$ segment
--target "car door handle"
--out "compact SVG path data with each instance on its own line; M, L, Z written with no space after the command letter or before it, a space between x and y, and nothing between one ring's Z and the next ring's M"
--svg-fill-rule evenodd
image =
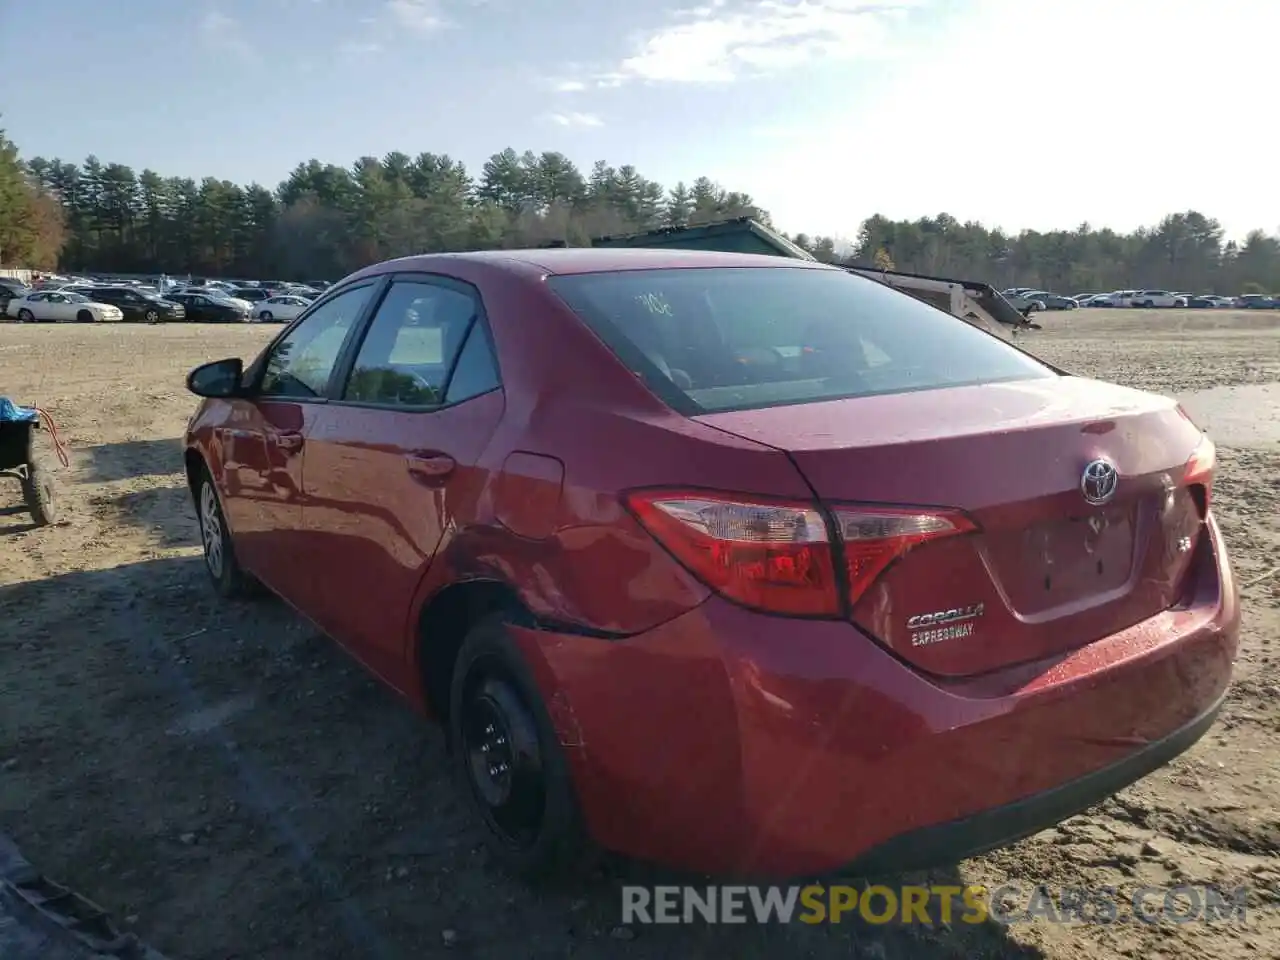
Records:
M405 460L407 468L410 474L424 482L438 482L451 474L456 466L456 461L447 454L439 453L416 453L406 455Z
M276 446L284 451L295 452L301 450L305 439L301 433L286 432L288 433L277 433L273 435L273 439Z

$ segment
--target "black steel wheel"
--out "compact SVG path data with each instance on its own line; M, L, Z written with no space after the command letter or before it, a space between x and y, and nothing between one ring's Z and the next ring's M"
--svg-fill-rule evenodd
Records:
M455 661L448 714L451 762L471 808L485 829L486 843L492 855L509 871L530 881L580 872L593 861L596 851L585 832L565 753L531 674L501 615L491 615L477 622L469 632Z
M535 720L512 685L501 677L501 665L491 662L474 664L472 678L462 703L461 727L470 785L487 824L503 843L516 848L527 848L536 842L545 812L547 786Z

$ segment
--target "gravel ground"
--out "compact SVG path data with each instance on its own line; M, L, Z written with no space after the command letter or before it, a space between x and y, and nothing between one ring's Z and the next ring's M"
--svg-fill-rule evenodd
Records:
M826 926L619 928L618 879L645 871L618 863L576 886L532 894L491 867L444 771L440 736L280 603L220 606L203 582L192 511L179 473L181 429L193 406L182 377L196 362L228 355L251 356L271 334L269 327L0 326L0 392L48 407L72 449L59 526L31 530L9 487L0 490L0 826L44 872L88 895L174 960L393 958L456 954L470 957L897 958L1234 958L1280 956L1276 890L1280 887L1280 578L1273 576L1245 589L1245 625L1237 679L1219 725L1187 755L1086 814L1016 845L935 875L975 882L1132 888L1144 884L1211 883L1252 888L1246 924L981 925L933 929L842 924ZM1280 382L1280 316L1201 311L1082 311L1044 317L1045 330L1020 338L1019 344L1072 371L1192 398L1211 386L1263 387ZM1242 582L1280 566L1280 440L1274 432L1247 446L1224 447L1216 503Z

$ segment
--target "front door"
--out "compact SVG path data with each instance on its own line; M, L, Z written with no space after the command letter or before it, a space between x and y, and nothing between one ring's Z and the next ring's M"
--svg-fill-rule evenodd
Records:
M478 294L470 286L445 279L409 275L395 279L374 313L344 383L321 412L308 435L304 529L316 587L316 616L320 625L393 686L406 689L402 670L408 621L414 595L455 515L470 515L484 482L475 467L502 414L504 401Z
M50 293L47 298L48 302L46 312L48 318L57 321L67 321L74 320L77 312L77 308L70 298L60 293Z
M282 597L305 610L307 591L306 566L299 551L306 437L326 401L327 389L343 347L373 291L373 283L344 291L315 308L269 347L250 378L250 397L235 401L231 417L216 430L222 449L222 488L225 512L240 562Z

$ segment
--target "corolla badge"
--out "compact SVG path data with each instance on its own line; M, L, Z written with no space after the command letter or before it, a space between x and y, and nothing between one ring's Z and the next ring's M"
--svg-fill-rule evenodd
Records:
M1114 496L1118 487L1119 475L1115 466L1108 460L1099 458L1092 461L1085 467L1079 484L1083 496L1087 503L1098 506L1108 503Z

